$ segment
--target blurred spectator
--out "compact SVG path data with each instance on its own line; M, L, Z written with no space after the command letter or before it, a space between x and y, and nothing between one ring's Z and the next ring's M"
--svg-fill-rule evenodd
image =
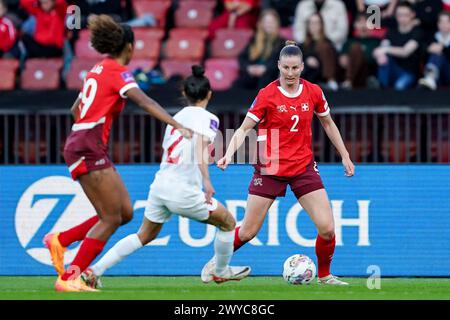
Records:
M438 31L434 36L434 40L428 47L429 58L425 68L425 77L419 80L419 84L433 90L437 89L437 84L446 85L450 85L450 11L444 11L439 14L438 23Z
M280 18L276 11L272 9L266 9L261 14L258 23L255 36L239 56L240 70L240 75L235 86L251 89L258 89L265 86L278 77L278 71L277 64L279 52L284 46L285 40L281 38L279 34L280 26Z
M281 20L281 27L287 27L292 26L294 22L295 12L297 5L300 0L262 0L262 8L267 9L271 8L276 10Z
M443 8L443 10L448 11L450 11L450 0L442 0Z
M57 57L62 56L65 37L65 20L67 5L65 0L21 0L20 4L29 14L34 16L36 20L36 25L33 37L27 34L23 35L22 40L26 49L26 54L28 58L41 57Z
M214 18L209 27L209 38L212 39L215 37L216 30L223 28L231 28L254 29L258 18L258 14L259 0L223 0L225 8L223 12L218 16Z
M367 13L367 11L366 11L368 7L373 5L378 6L381 10L381 18L385 18L384 19L393 17L394 15L395 10L398 3L398 0L356 0L357 9L359 13Z
M438 20L438 16L442 9L442 0L407 0L412 4L416 13L416 17L420 23L420 26L423 31L426 38L426 42L431 42L435 33L437 29L436 21Z
M12 21L6 16L7 12L7 5L5 0L0 0L0 57L9 52L14 46L16 42L17 38L17 33L14 25Z
M371 31L368 25L369 22L368 15L361 13L355 17L354 26L354 36L348 40L344 45L339 60L339 64L345 71L345 80L342 85L344 88L348 89L358 87L365 87L370 71L370 66L376 66L375 60L374 60L372 55L375 48L379 46L380 40L371 36Z
M76 0L70 2L80 7L82 17L81 20L81 25L84 29L87 25L89 16L92 15L106 14L112 17L115 21L120 22L126 21L128 18L126 15L126 11L122 6L122 0Z
M342 0L301 0L296 9L294 25L294 38L297 42L302 43L305 41L305 37L307 21L311 15L319 12L325 24L325 34L328 39L331 40L335 47L339 50L341 49L348 36L348 20L346 8Z
M326 37L323 18L317 13L309 17L307 21L307 29L304 43L301 45L304 56L304 60L305 68L301 76L312 82L326 82L329 90L338 90L338 85L336 81L337 67L337 53L331 41Z
M417 25L415 18L415 12L412 6L409 2L402 2L397 6L395 15L398 27L389 29L385 39L383 39L380 46L374 50L373 54L378 64L378 79L382 87L387 87L392 86L397 90L403 90L409 88L415 84L419 70L420 64L420 46L423 36L423 32Z

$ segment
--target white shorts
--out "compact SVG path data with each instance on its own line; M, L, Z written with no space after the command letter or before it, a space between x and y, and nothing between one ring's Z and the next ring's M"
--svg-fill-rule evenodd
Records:
M185 187L178 185L168 190L165 188L159 188L152 185L150 189L144 214L149 221L156 223L165 223L171 218L172 214L177 214L187 218L193 219L199 221L204 221L208 219L211 211L217 210L218 202L214 197L211 204L207 204L205 201L205 195L202 190L191 186L185 186Z

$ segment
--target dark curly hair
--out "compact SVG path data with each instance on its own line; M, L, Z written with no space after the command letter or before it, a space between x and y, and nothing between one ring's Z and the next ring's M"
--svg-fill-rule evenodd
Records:
M89 23L88 27L91 32L91 44L95 50L102 54L108 54L116 58L123 50L128 43L134 44L134 34L130 26L116 23L109 15L100 15L93 18Z

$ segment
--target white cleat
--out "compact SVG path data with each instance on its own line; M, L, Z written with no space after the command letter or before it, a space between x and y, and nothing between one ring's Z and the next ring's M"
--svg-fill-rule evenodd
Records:
M204 283L208 283L212 281L213 281L213 276L212 274L215 269L215 257L214 257L206 263L203 268L201 272L201 279Z
M246 277L250 274L251 270L252 269L248 266L228 266L228 267L224 273L220 275L213 273L212 276L213 281L219 284L224 282L231 281L239 281Z
M345 286L349 285L349 283L343 281L338 279L339 278L331 274L325 277L319 278L318 279L318 284L328 285Z

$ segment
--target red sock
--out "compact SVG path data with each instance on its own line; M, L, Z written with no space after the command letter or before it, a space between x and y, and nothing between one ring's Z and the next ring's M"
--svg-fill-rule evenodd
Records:
M85 238L75 258L71 264L66 270L62 276L62 280L74 279L78 277L102 251L106 243L106 242L97 239L91 238Z
M242 241L239 237L239 233L240 227L237 227L235 230L234 247L234 251L236 251L246 243L247 242Z
M97 215L93 217L76 226L66 231L60 233L58 239L61 244L63 247L67 247L74 242L83 240L86 236L86 235L89 231L99 220L98 216Z
M335 247L335 236L330 240L326 240L322 238L318 235L316 239L315 251L317 256L318 262L318 276L319 278L328 276L330 273L330 267Z

